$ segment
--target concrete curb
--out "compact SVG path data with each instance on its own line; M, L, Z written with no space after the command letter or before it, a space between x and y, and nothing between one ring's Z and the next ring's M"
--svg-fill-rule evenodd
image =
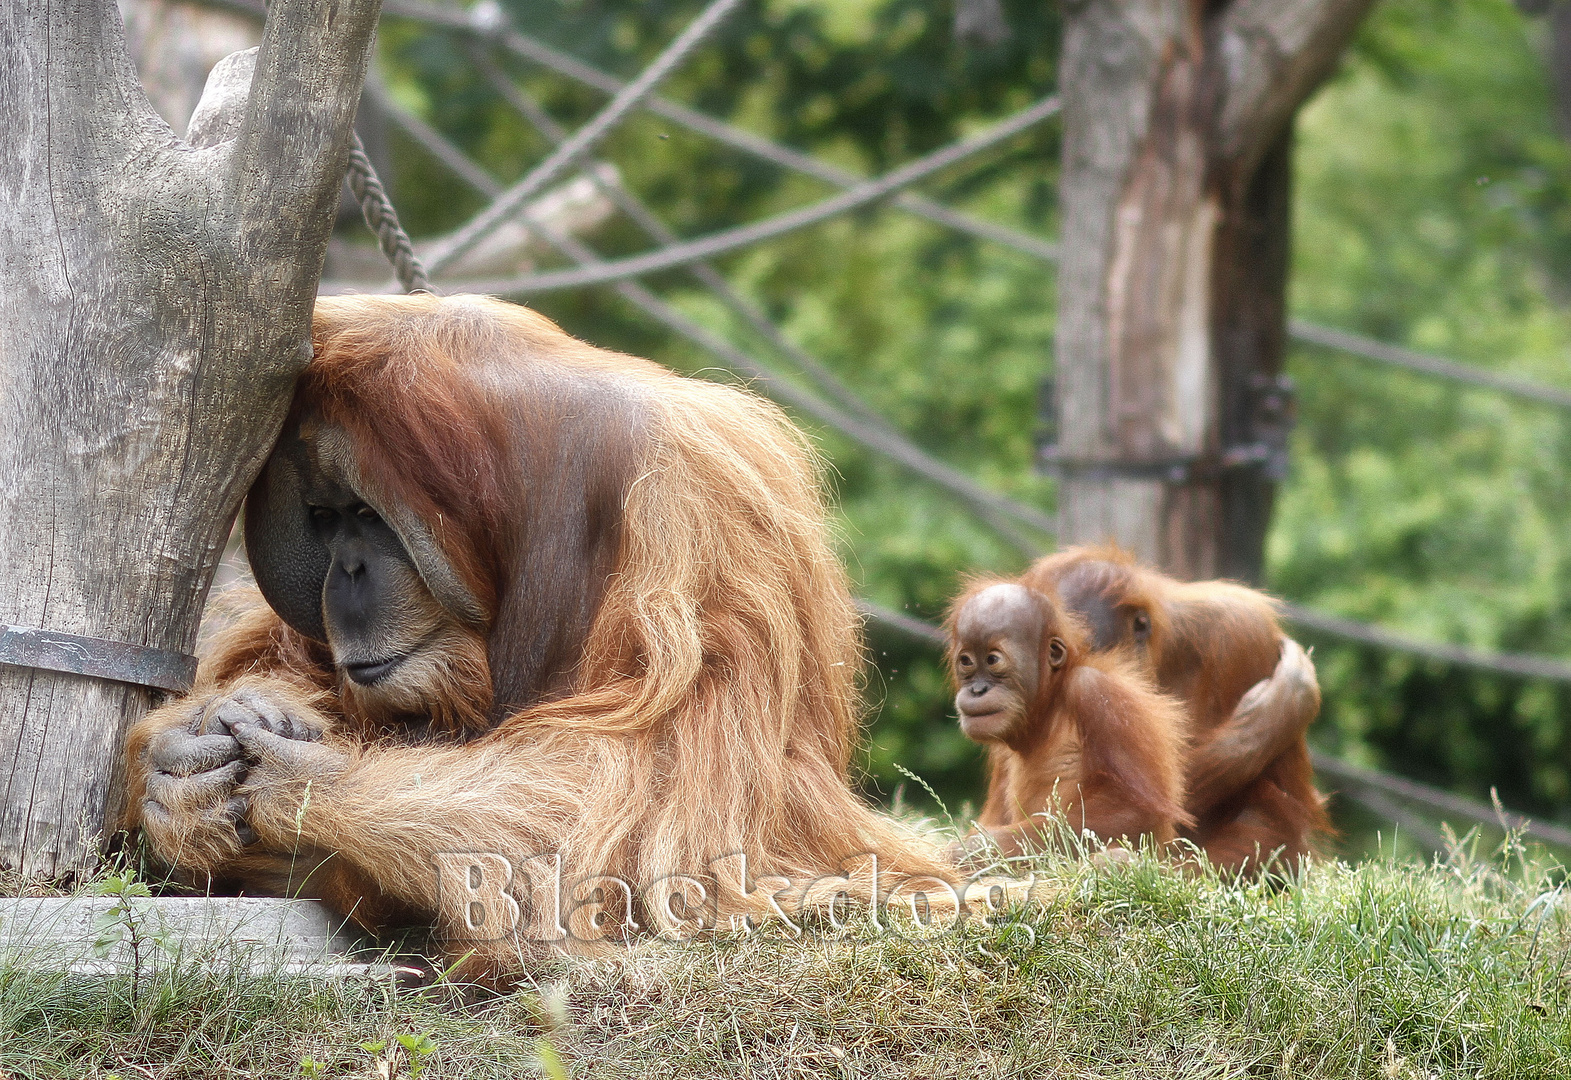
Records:
M81 896L77 897L0 898L0 971L60 972L93 976L147 976L193 965L251 975L409 982L425 981L426 971L386 954L318 902L266 898Z

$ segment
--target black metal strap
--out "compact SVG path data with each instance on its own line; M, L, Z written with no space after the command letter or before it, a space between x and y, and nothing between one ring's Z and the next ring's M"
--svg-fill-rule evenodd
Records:
M180 693L188 691L194 683L198 662L195 656L168 650L23 626L0 625L0 664L77 674Z
M1056 447L1042 447L1039 456L1042 472L1059 478L1089 481L1103 481L1120 479L1158 481L1174 484L1182 484L1215 479L1224 473L1247 468L1261 468L1274 479L1280 479L1279 472L1285 475L1285 461L1277 462L1279 456L1285 459L1285 449L1280 452L1265 443L1255 443L1232 447L1216 455L1191 455L1141 460L1098 459L1094 460L1072 459L1060 456Z
M1058 455L1055 447L1047 447L1041 453L1041 464L1045 473L1061 478L1095 482L1121 479L1157 481L1179 484L1193 480L1196 467L1204 460L1196 455L1160 459L1134 460L1089 460L1065 458Z

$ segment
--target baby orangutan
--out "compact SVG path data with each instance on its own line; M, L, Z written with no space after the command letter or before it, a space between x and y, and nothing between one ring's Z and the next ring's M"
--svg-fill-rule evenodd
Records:
M1100 653L1125 655L1185 706L1190 741L1185 762L1185 808L1197 821L1183 836L1203 850L1210 864L1227 872L1257 874L1274 866L1293 867L1314 852L1316 837L1331 828L1317 791L1305 734L1321 707L1314 665L1305 651L1282 632L1275 602L1263 593L1226 581L1183 582L1137 563L1130 555L1112 546L1069 548L1037 561L1019 580L1024 586L1053 596L1090 630L1089 647Z
M1173 840L1179 828L1193 823L1182 806L1186 717L1179 703L1156 690L1141 670L1122 655L1092 652L1086 628L1045 594L1014 583L983 582L957 599L948 621L951 671L958 689L956 704L965 735L990 747L991 781L979 824L986 837L972 836L954 853L961 858L980 856L992 842L1005 858L1052 846L1058 829L1050 814L1058 811L1075 834L1091 833L1102 841L1135 843L1146 834L1159 844Z

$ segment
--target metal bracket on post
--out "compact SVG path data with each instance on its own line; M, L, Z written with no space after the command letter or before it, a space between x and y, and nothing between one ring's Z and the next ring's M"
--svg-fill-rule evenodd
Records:
M1147 459L1074 459L1062 457L1056 444L1038 445L1037 468L1042 475L1085 481L1144 480L1179 485L1216 479L1225 473L1248 468L1259 468L1272 482L1286 479L1288 464L1288 439L1297 417L1293 384L1286 376L1255 376L1251 381L1251 408L1250 431L1258 437L1254 441L1232 446L1216 454L1177 455Z
M196 657L174 651L23 626L0 625L0 664L76 674L185 694L194 683L198 662Z
M1253 374L1250 380L1251 405L1249 429L1256 439L1250 446L1257 448L1259 462L1266 477L1271 481L1280 482L1286 479L1288 472L1288 442L1297 418L1296 389L1291 379L1283 374L1271 375Z

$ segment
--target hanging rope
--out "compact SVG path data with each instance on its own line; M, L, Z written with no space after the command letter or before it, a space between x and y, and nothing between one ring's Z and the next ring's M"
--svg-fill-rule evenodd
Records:
M366 153L359 136L354 133L346 176L350 188L360 205L365 222L377 237L381 251L392 265L400 285L406 293L433 291L424 266L414 251L409 237L400 225L396 211Z

